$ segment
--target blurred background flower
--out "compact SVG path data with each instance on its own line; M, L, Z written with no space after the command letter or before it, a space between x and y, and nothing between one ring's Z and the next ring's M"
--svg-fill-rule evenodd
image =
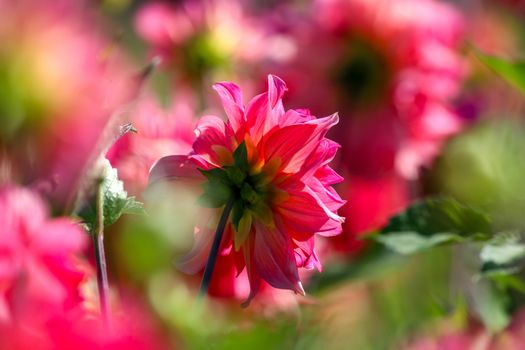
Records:
M180 0L176 1L110 0L82 1L0 0L0 348L11 349L109 348L114 349L291 349L522 349L525 278L523 154L525 8L521 0L298 0L276 1L238 0ZM246 270L239 275L230 249L219 257L206 300L196 298L201 275L186 276L176 264L193 246L194 224L208 214L196 204L202 189L195 183L172 183L148 188L148 173L157 159L174 154L189 154L196 137L197 116L223 115L221 101L210 86L217 81L236 81L246 97L264 91L268 73L282 77L289 89L282 102L289 108L309 107L296 115L327 115L338 110L341 122L327 136L342 146L330 166L346 179L333 187L348 202L339 213L346 218L341 235L327 239L315 237L316 257L323 262L323 272L308 270L298 276L306 292L305 298L261 282L258 297L244 310L238 305L251 294ZM77 209L93 206L90 194L105 155L111 163L115 187L105 193L117 202L130 194L145 207L105 227L113 332L107 332L98 306L94 252ZM297 265L311 267L313 239L298 247Z

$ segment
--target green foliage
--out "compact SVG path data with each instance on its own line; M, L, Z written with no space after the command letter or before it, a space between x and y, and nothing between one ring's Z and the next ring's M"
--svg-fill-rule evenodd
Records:
M487 66L502 78L520 91L525 94L525 61L511 61L498 57L490 55L485 54L476 49L475 48L474 52L476 56L481 62Z
M483 239L490 236L493 231L490 218L485 214L471 207L465 206L451 198L430 198L415 203L404 212L391 218L388 224L375 239L392 250L402 254L410 254L439 245Z
M133 196L129 197L124 188L123 182L118 179L118 173L116 169L112 168L108 160L105 158L101 178L101 183L100 183L102 194L104 222L104 226L108 226L114 223L124 214L135 214L139 215L145 213L141 202L137 202ZM85 207L80 211L79 215L83 220L88 230L92 233L96 226L97 218L97 202L96 195L94 195Z
M497 231L506 231L525 227L523 216L525 205L525 183L522 178L525 171L525 126L518 121L501 119L499 115L497 120L477 124L451 140L445 147L441 156L435 163L427 179L427 189L434 193L450 196L464 204L478 208L489 214Z

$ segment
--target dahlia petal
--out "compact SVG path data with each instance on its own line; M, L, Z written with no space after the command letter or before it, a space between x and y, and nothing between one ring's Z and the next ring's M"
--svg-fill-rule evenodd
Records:
M26 261L26 268L27 278L24 282L24 291L28 294L24 297L30 300L43 300L50 303L57 304L62 303L67 297L68 292L62 282L55 278L51 273L44 265L32 258L31 258ZM41 292L45 290L45 294Z
M273 75L268 75L268 98L270 105L273 110L276 106L281 100L285 92L288 90L284 81L278 77Z
M317 129L314 125L300 124L288 126L278 129L269 136L264 145L265 158L269 161L276 157L280 159L283 172L297 172L306 159L312 152L316 145L312 142L308 142Z
M160 159L152 166L149 176L149 186L157 182L162 181L181 179L203 180L203 176L199 172L192 159L187 156L177 155L167 156Z
M242 94L240 88L235 84L227 82L222 82L213 85L214 90L217 92L220 98L227 115L230 123L234 130L239 130L245 123L244 117L244 113L242 101Z
M303 113L303 110L288 110L280 119L278 124L282 127L293 124L303 123L310 120L315 119L315 117L308 113Z
M209 162L219 167L220 161L219 156L216 152L216 146L221 146L228 150L232 151L232 140L233 134L231 128L225 124L223 120L215 116L204 116L199 122L196 128L197 139L195 141L193 145L193 149L195 153L206 157Z
M310 270L314 268L321 272L322 270L322 266L314 250L314 237L304 241L293 240L294 245L300 250L298 251L296 250L297 254L301 255L302 259L302 264L301 266L305 268Z
M259 290L261 283L261 277L256 267L256 264L253 259L255 250L255 235L252 234L247 237L245 244L243 246L243 253L246 266L246 269L250 286L250 292L248 298L240 305L243 307L247 307L255 296Z
M334 213L346 203L332 187L328 187L321 183L319 179L312 177L307 183L309 189L313 191L320 200L330 211Z
M259 273L262 278L271 285L276 288L293 290L298 293L304 294L299 278L292 245L289 237L284 231L276 227L271 228L261 223L255 222L255 231L254 262Z
M290 180L282 184L282 189L287 192L289 196L287 200L277 206L277 210L281 215L287 227L299 235L302 239L309 238L316 233L325 236L332 236L341 232L341 224L344 220L343 218L330 211L315 194L313 191L299 181Z
M282 96L287 89L285 83L279 78L270 74L268 77L268 93L261 94L252 99L246 109L246 117L247 123L251 136L255 143L258 143L266 133L278 125L285 113L282 101Z
M301 172L302 173L301 178L308 178L314 174L320 167L324 166L333 160L337 151L340 147L340 144L328 139L324 138L319 141L318 146L311 155L312 156L308 157L302 167Z
M198 228L195 233L195 241L193 246L191 250L185 255L176 263L177 267L185 273L190 274L195 274L203 269L207 260L210 251L214 236L212 230L208 229L202 229Z
M35 233L32 237L31 245L41 254L59 255L63 255L67 252L78 252L86 245L86 236L78 226L74 226L70 220L66 219L56 219L46 223L41 226L41 230Z
M337 113L328 117L312 120L303 124L299 124L291 125L278 129L269 136L264 146L266 152L265 156L267 160L275 156L280 158L283 166L282 172L297 172L304 167L307 159L319 146L320 142L328 130L334 125L338 123L339 118Z
M327 186L339 183L343 181L344 179L343 177L336 173L336 171L329 166L326 165L321 167L316 171L314 176L324 185Z

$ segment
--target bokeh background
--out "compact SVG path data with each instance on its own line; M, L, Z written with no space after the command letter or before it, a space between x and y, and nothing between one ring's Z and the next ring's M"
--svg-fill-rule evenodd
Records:
M525 283L522 236L525 225L525 2L517 0L289 0L183 0L161 1L108 0L72 1L0 0L0 182L15 182L41 191L55 216L74 214L83 177L92 169L95 155L104 151L128 194L144 204L145 215L125 215L106 229L106 245L112 301L116 309L123 305L135 329L145 348L202 349L525 349ZM201 275L189 276L177 270L177 261L193 245L193 225L204 213L195 205L196 191L190 186L174 182L159 188L147 189L149 168L162 156L188 153L195 137L193 130L199 117L210 114L226 117L210 85L221 80L236 82L247 99L264 91L269 73L280 76L289 86L284 98L285 108L306 108L319 117L339 112L340 122L328 135L341 146L332 166L345 178L335 189L348 203L339 211L346 219L341 236L315 239L323 272L305 271L301 277L307 294L303 297L265 285L247 309L240 306L250 292L246 277L221 266L213 277L210 296L204 303L196 298ZM495 233L490 238L446 241L451 244L375 239L392 218L424 198L445 198L487 215ZM82 287L89 307L96 309L96 280L89 277ZM116 136L107 131L129 123L138 131ZM92 247L82 253L94 271ZM416 210L411 222L426 218ZM475 223L466 224L465 232L476 230ZM457 215L445 207L446 217Z

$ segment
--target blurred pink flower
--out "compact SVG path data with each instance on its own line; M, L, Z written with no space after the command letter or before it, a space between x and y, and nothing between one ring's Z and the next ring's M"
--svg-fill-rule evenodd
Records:
M460 13L452 4L437 0L317 0L307 10L306 15L293 17L293 25L286 26L288 19L284 19L282 36L286 36L295 43L296 51L288 60L273 61L271 67L289 83L290 91L286 102L293 107L308 104L315 115L325 113L335 107L341 113L340 126L329 135L341 145L341 156L336 161L336 169L355 181L338 187L338 191L357 198L346 210L345 215L353 218L344 225L344 234L332 241L341 250L359 251L361 244L355 239L360 232L379 228L389 216L401 210L411 200L407 182L417 180L422 166L429 166L439 152L444 141L463 127L464 119L456 114L453 103L458 96L466 74L464 61L459 51L463 38L463 19Z
M436 336L423 337L415 341L408 346L402 348L406 350L521 350L525 348L525 309L520 309L515 313L509 326L504 330L495 333L483 328L482 326L475 324L466 329L450 331Z
M37 328L29 329L18 324L6 326L0 325L0 345L2 349L17 350L33 349L38 350L68 350L72 349L89 350L105 349L110 350L157 350L168 349L167 344L161 332L155 329L155 325L150 315L139 305L126 300L113 316L111 325L108 329L99 316L89 315L82 311L69 314L57 311L44 322L40 323Z
M77 306L81 300L79 286L86 276L86 270L80 266L79 255L87 240L87 236L76 224L65 218L49 219L46 207L38 195L26 189L8 186L0 188L0 324L21 322L25 319L33 322L55 310L64 310Z
M246 16L240 1L236 0L221 0L201 1L183 0L176 4L165 1L153 1L142 6L137 13L135 20L135 27L138 34L152 46L154 55L160 55L167 66L174 67L183 78L188 78L193 81L202 79L222 67L236 67L241 62L249 62L258 58L264 48L262 34L256 27L251 19Z
M450 101L457 96L465 74L463 61L458 51L463 35L463 20L459 12L450 4L436 0L318 0L314 4L307 20L309 25L300 27L308 34L291 32L291 36L297 38L297 53L287 64L277 64L278 72L291 82L290 104L297 106L311 100L312 111L324 113L336 105L341 114L341 123L335 140L341 143L345 152L345 141L353 142L347 130L359 130L364 124L375 125L373 130L368 129L364 136L360 136L359 151L354 147L342 158L343 166L357 168L360 162L361 171L378 176L387 171L395 171L404 177L411 179L417 178L419 167L429 164L436 155L443 140L450 135L460 130L462 122L453 112ZM366 163L374 160L361 153L379 147L386 142L390 142L393 161L389 164ZM313 52L323 52L314 56Z
M191 151L191 146L195 138L193 131L193 117L192 102L190 96L179 92L178 96L167 110L160 106L153 96L148 95L141 99L129 120L137 130L137 133L129 133L118 140L108 152L107 157L114 167L118 169L119 178L124 181L127 191L134 195L139 195L147 186L149 171L156 160L174 153L186 154Z
M23 0L19 1L0 0L0 72L0 119L5 127L0 132L3 150L0 162L10 164L12 181L26 183L40 181L45 183L59 207L70 204L79 182L91 160L101 151L99 143L112 114L124 103L129 101L136 85L119 50L99 33L97 19L89 9L89 4L82 1L57 0L52 2Z
M244 107L240 89L234 84L225 82L213 85L221 99L228 118L226 123L216 116L204 116L197 125L197 138L193 145L193 152L188 156L171 156L160 159L150 172L150 183L166 178L198 177L198 168L210 177L210 187L216 189L217 182L214 176L226 176L230 193L234 200L232 218L227 226L220 250L222 256L233 256L233 261L238 275L246 266L251 289L248 303L259 290L262 279L276 288L290 289L298 293L304 293L299 277L298 266L310 269L322 267L314 251L314 235L331 236L340 234L343 218L335 213L345 203L330 186L343 180L328 166L339 146L323 136L338 120L337 114L324 118L318 119L305 110L283 110L282 97L287 89L285 83L271 74L268 78L268 92L256 96ZM183 269L189 273L196 273L203 268L211 246L214 227L201 226L196 229L196 241L193 249L182 263Z

